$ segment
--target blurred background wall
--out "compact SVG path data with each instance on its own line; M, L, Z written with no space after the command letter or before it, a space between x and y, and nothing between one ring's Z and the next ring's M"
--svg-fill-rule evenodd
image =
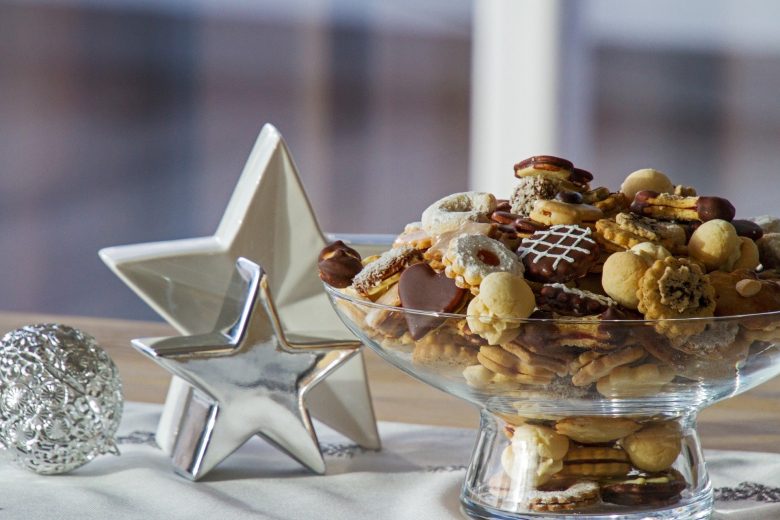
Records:
M397 232L439 196L475 185L473 175L509 175L523 145L493 163L473 161L487 134L475 135L473 94L487 78L472 73L473 55L486 28L473 25L480 9L467 0L425 0L390 2L347 0L54 0L44 1L0 0L0 309L147 319L157 319L98 259L97 250L105 246L208 235L214 231L262 123L274 123L287 139L324 229L345 232ZM553 44L515 48L511 31L502 37L507 54L552 60L555 96L547 110L556 122L551 148L531 153L560 153L593 172L607 186L617 186L628 172L651 165L710 194L728 194L742 215L777 211L780 153L780 34L772 24L780 17L780 4L765 0L668 1L556 0ZM503 93L534 107L527 82L535 82L534 71L524 71ZM532 135L540 120L528 117L511 121ZM534 23L523 18L506 24L519 34Z

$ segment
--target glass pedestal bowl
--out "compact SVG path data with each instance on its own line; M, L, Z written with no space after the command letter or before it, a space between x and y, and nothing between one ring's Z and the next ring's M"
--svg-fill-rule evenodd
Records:
M471 517L508 519L548 517L586 519L707 518L712 512L713 494L696 429L697 413L706 406L748 390L780 373L780 312L732 317L650 321L577 318L506 320L409 310L366 301L326 285L326 290L340 318L359 339L386 360L412 376L443 391L473 403L481 409L480 430L461 495L462 507ZM492 346L473 330L494 340Z

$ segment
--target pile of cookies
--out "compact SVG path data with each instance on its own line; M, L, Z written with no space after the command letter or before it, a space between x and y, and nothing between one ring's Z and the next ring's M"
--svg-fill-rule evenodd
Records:
M629 506L658 506L672 504L680 500L681 494L687 485L683 475L672 467L680 454L682 446L682 429L676 421L661 421L642 424L629 418L577 417L562 419L548 425L530 423L506 424L505 433L509 441L501 456L502 473L491 480L492 494L505 497L519 479L524 480L522 493L514 489L514 496L520 496L524 506L530 510L544 512L573 511L594 505L599 501L609 504Z
M662 172L649 168L628 174L618 191L591 186L593 175L556 156L534 156L515 165L516 186L508 200L483 192L458 193L439 199L422 212L420 221L409 224L382 256L364 259L341 241L330 245L319 256L320 278L352 298L391 307L460 315L440 317L375 308L367 312L355 306L350 312L365 333L388 347L412 348L415 364L459 368L469 385L486 391L513 385L547 385L562 378L581 390L611 397L650 395L678 376L696 380L729 376L747 355L752 342L774 340L778 321L771 317L746 320L688 320L780 311L780 218L737 219L733 205L725 198L698 195L694 188L675 184Z

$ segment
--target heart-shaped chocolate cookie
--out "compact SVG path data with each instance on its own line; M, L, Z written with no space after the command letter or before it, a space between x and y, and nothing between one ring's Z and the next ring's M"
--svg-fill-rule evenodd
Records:
M438 273L425 263L418 263L404 270L400 278L398 287L401 304L404 308L417 310L449 313L455 311L463 301L467 291L457 286L454 280L446 277L444 273ZM418 340L429 332L444 323L446 319L410 313L404 313L412 339Z

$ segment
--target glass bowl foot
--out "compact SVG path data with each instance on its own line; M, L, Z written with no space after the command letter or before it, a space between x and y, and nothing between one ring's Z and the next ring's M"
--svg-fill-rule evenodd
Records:
M495 414L483 408L480 432L461 495L462 509L471 518L508 520L546 518L586 520L693 519L710 518L713 506L713 495L695 427L695 414L679 416L587 416L570 413L554 416L527 416Z

